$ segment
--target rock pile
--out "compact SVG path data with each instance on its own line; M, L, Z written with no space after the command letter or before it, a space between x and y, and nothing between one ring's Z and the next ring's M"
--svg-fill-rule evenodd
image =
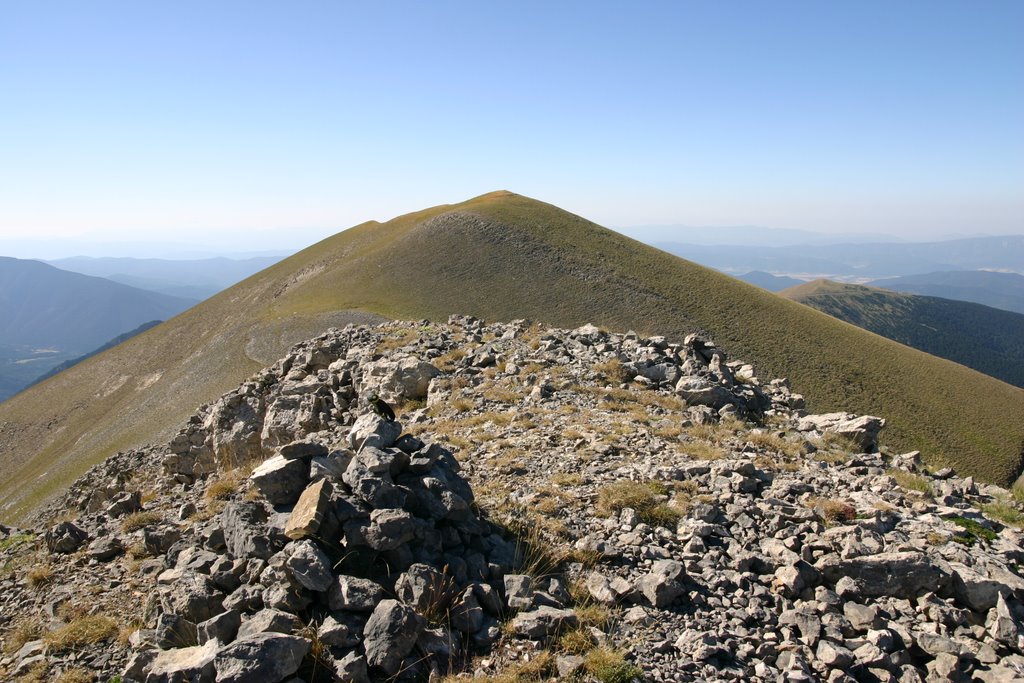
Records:
M446 326L422 322L333 330L304 344L191 418L167 446L123 452L100 464L70 489L43 533L0 528L0 622L7 654L0 666L11 678L45 670L50 679L82 670L127 681L424 680L469 668L475 675L578 676L584 680L931 681L1009 681L1024 678L1024 587L1020 505L1005 490L923 467L920 454L893 454L878 446L884 419L838 413L811 415L785 380L760 381L753 368L694 335L679 343L585 326L572 331L454 317ZM84 620L109 620L103 637L68 645L59 634ZM374 392L394 404L402 423L373 416L365 400ZM125 646L113 637L119 625L130 635ZM32 562L48 566L47 576L31 573Z

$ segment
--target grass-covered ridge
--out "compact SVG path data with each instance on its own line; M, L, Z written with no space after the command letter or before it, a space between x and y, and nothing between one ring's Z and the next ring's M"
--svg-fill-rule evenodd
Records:
M912 347L962 364L1017 386L1024 386L1024 315L979 304L936 297L894 292L867 286L817 280L778 292L782 296L810 306L832 316Z
M164 438L200 404L215 399L257 369L277 359L293 343L350 320L367 321L376 316L443 319L457 311L497 321L525 317L562 327L588 323L681 339L687 332L702 330L733 355L754 363L763 376L788 376L817 412L840 409L884 415L890 422L883 439L895 448L919 449L936 461L988 480L1008 483L1019 471L1024 434L1024 391L965 368L908 348L752 286L629 239L546 203L499 191L456 205L437 207L382 223L368 222L327 239L255 275L156 328L0 404L0 499L6 502L0 518L13 520L96 462L119 449Z

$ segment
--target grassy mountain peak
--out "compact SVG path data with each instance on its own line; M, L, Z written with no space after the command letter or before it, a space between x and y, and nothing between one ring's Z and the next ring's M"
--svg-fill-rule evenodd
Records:
M1024 391L958 365L915 351L759 289L635 241L551 205L502 190L458 204L435 207L382 222L367 222L328 238L226 290L172 320L39 385L0 406L0 460L12 475L0 485L5 517L16 518L96 462L119 449L164 438L200 404L215 399L257 369L283 355L290 345L334 325L391 318L444 320L453 312L494 320L529 318L560 327L573 327L589 322L609 328L681 338L693 330L706 334L734 356L753 362L764 375L788 376L816 412L837 409L884 415L889 421L887 443L897 448L923 450L939 462L989 480L1007 483L1019 474L1024 436Z

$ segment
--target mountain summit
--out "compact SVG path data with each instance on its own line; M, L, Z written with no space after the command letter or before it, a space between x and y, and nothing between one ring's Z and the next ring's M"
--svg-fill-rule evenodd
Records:
M556 207L509 192L495 192L460 204L439 206L383 222L366 222L314 245L236 285L175 318L0 405L0 459L9 475L0 486L4 518L16 519L103 458L120 449L164 438L201 403L212 401L254 371L281 356L290 345L333 326L391 318L443 320L457 311L492 320L528 318L568 328L587 323L679 338L697 330L772 376L787 376L814 410L883 414L888 418L887 444L930 454L933 463L953 465L963 473L1004 484L1019 475L1024 437L1024 391L958 365L913 350L623 236Z

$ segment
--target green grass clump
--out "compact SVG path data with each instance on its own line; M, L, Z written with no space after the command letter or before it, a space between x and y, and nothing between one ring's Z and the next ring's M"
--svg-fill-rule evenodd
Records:
M1018 528L1024 528L1024 513L1011 501L1002 500L980 506L981 511L989 517L1004 524Z
M895 480L896 484L905 489L911 491L915 491L922 494L927 497L934 497L934 491L929 481L923 477L906 471L895 468L891 468L886 471L887 475Z
M21 533L12 535L0 541L0 551L5 551L18 545L28 543L35 539L35 535L28 533Z
M971 546L980 540L991 541L997 539L997 534L975 520L958 516L948 519L954 524L961 527L962 531L954 535L952 540L963 545Z

